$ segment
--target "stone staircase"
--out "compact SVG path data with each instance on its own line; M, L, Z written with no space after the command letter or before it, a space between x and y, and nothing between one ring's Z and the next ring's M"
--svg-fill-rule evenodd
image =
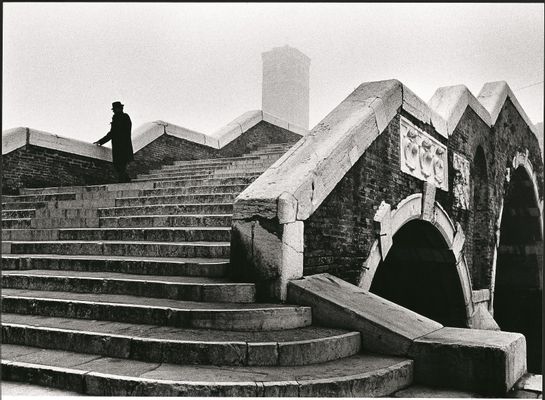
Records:
M311 307L283 304L256 303L254 284L229 280L230 228L234 198L250 183L288 149L287 145L270 145L240 157L178 162L138 177L132 183L73 187L22 189L20 195L2 197L2 380L32 383L91 395L190 396L386 396L412 384L413 362L409 359L369 354L361 351L361 333L313 325Z

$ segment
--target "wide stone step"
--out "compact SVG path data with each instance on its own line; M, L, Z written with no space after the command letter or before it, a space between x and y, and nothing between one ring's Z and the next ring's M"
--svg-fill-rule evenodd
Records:
M238 195L238 193L218 193L216 194L191 194L183 195L163 196L159 196L137 197L116 199L115 206L123 207L126 206L153 205L164 204L181 204L204 203L221 203L234 202L234 200Z
M45 350L35 347L7 344L2 346L2 366L3 380L25 382L69 390L94 396L183 396L202 397L206 396L241 397L375 397L386 396L407 386L412 383L412 360L368 354L359 354L338 360L303 366L258 366L222 367L137 361L56 350Z
M72 207L70 208L48 208L40 209L36 214L36 219L53 218L98 218L98 208L88 208ZM113 202L110 206L111 207L115 206ZM108 207L107 205L102 207Z
M242 171L237 173L229 172L223 173L219 172L209 175L189 175L185 174L181 175L175 175L169 176L138 178L133 180L134 183L141 182L150 182L169 181L186 180L190 179L199 180L206 179L229 178L246 178L258 176L264 171L262 169L258 171Z
M87 199L65 200L54 201L46 203L46 208L40 208L36 214L36 215L41 217L47 214L47 210L61 210L74 209L83 211L88 212L103 207L111 207L115 205L115 198L112 198L105 195L94 199Z
M178 187L160 188L141 191L133 196L117 196L120 197L164 196L175 195L198 194L228 193L240 193L247 187L249 183L244 184L232 185L204 185L200 186Z
M212 168L199 168L199 169L175 171L163 170L153 171L143 174L138 174L137 177L138 179L147 178L153 178L165 176L165 177L172 176L178 176L191 177L195 175L210 175L222 169Z
M231 227L232 214L213 214L209 215L144 215L140 216L100 217L100 227L109 228L144 227L176 227L180 226L187 227L199 226L204 227L210 226L219 227Z
M48 202L40 201L26 201L22 202L18 201L13 201L15 202L3 203L2 204L2 210L15 210L34 209L46 207L48 204Z
M30 228L32 219L30 218L21 218L17 219L2 219L2 228L5 229L19 229Z
M60 200L71 200L76 199L76 193L65 192L67 193L38 193L34 194L12 195L2 195L2 203L21 202L34 202L39 201L44 202Z
M189 172L194 173L199 171L218 170L222 170L236 168L244 168L261 167L265 168L271 165L274 161L270 159L266 160L238 161L221 164L196 166L186 165L188 166L170 165L164 166L159 169L155 169L148 171L149 174L153 174L163 172Z
M100 226L99 221L96 210L95 211L95 215L92 217L55 217L33 218L31 222L30 227L36 229L68 228L97 228Z
M169 327L76 319L13 314L2 314L2 344L14 344L100 355L134 360L180 364L270 366L305 365L330 361L351 356L359 352L361 345L360 332L350 332L342 330L310 326L301 328L279 331L246 332L222 330L185 329Z
M65 193L89 194L98 192L117 191L138 190L149 189L153 188L153 184L145 182L133 182L129 183L124 183L102 184L96 185L74 186L61 186L41 188L23 188L19 189L21 194L42 194Z
M176 179L199 179L219 177L235 177L253 175L259 175L264 172L265 168L248 169L244 168L237 168L239 169L227 170L217 170L210 172L186 173L182 172L164 173L150 174L139 176L134 180L135 182L144 180L145 181L165 180Z
M40 241L63 240L73 241L78 240L89 240L94 241L98 240L113 241L127 240L132 241L186 242L197 241L213 241L226 242L230 241L231 235L231 231L230 227L173 227L129 228L76 228L54 229L2 229L2 240L11 241Z
M166 205L133 206L129 207L116 207L99 209L97 214L101 217L126 216L151 215L182 215L186 214L190 215L199 214L231 214L233 210L233 203L218 203L210 204L188 204Z
M311 325L312 316L310 307L303 307L279 304L197 302L137 296L28 290L4 288L2 292L2 313L11 313L98 320L190 328L253 331L291 329Z
M19 219L21 218L26 219L34 217L36 213L36 209L19 209L15 210L2 210L2 220L7 219Z
M185 242L181 243L161 242L135 241L64 241L2 241L3 254L56 254L79 255L133 256L146 257L180 257L198 258L202 257L221 258L228 258L230 254L230 242Z
M225 279L197 277L169 276L137 275L108 272L56 271L44 270L25 270L21 271L2 271L2 288L37 290L84 293L107 294L117 294L192 301L211 302L249 303L255 301L255 285L251 283L239 283L231 282Z
M206 159L192 160L188 160L176 161L170 165L180 166L184 166L188 165L193 166L212 165L221 164L227 163L235 161L248 160L258 160L260 157L260 155L247 155L243 156L232 157L216 158Z
M171 188L186 187L201 186L224 185L233 184L248 185L255 180L259 176L256 174L251 176L228 178L216 178L194 179L171 180L165 181L159 181L151 182L155 188Z
M55 254L2 254L2 270L18 270L39 269L69 271L110 272L146 275L188 276L221 277L226 276L229 268L229 260L220 258L182 258L150 257L106 256L90 256Z

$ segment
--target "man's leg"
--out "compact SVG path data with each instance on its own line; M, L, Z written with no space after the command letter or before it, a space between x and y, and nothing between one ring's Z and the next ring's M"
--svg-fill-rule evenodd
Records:
M120 184L121 183L127 183L131 181L126 170L126 163L115 163L114 166L118 175Z

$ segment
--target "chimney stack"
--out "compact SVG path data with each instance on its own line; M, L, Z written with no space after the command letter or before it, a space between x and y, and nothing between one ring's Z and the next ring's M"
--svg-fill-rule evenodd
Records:
M287 45L283 47L276 47L269 51L262 53L263 66L262 95L262 110L297 126L308 129L309 121L309 75L310 59L300 51Z

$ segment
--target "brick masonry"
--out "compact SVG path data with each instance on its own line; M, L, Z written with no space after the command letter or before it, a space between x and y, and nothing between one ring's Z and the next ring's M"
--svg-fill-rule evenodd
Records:
M2 156L2 194L16 194L20 188L25 187L31 188L36 187L102 184L117 182L117 177L111 163L106 161L28 144ZM163 135L145 147L135 153L135 161L128 166L128 170L131 177L147 172L178 160L190 160L206 158L228 157L237 156L272 143L294 143L302 137L290 131L262 121L221 149L216 149L172 136Z
M301 136L287 130L263 121L261 121L253 127L224 147L220 149L216 149L172 136L164 135L160 137L145 147L138 151L135 155L135 161L130 165L128 169L131 176L138 174L145 173L152 169L156 169L179 160L193 160L209 158L230 157L239 156L250 151L255 150L268 144L277 143L294 143L299 140Z
M20 188L25 187L31 188L53 186L89 185L115 182L117 178L110 162L28 144L2 156L2 194L16 194Z
M495 243L494 236L495 222L498 218L503 197L506 168L511 162L517 150L529 149L529 158L534 167L538 182L543 182L543 165L537 140L511 102L507 100L493 128L488 127L470 107L466 109L458 125L448 141L436 133L430 125L423 124L402 110L401 114L421 129L449 147L449 192L437 190L436 199L454 221L460 223L466 236L465 252L472 279L473 289L490 288L492 256ZM423 192L423 182L400 171L399 136L400 114L398 114L358 161L343 178L318 209L305 223L304 275L327 272L356 284L373 243L377 237L373 229L373 218L381 202L385 201L394 207L408 195ZM454 207L452 152L456 151L470 161L471 181L476 173L474 157L480 145L483 151L487 174L480 179L485 183L489 207L486 217L479 213L475 213L475 196L471 195L469 211ZM484 270L478 270L473 264L473 254L475 246L482 260L481 265ZM539 191L541 197L544 189L541 184Z

